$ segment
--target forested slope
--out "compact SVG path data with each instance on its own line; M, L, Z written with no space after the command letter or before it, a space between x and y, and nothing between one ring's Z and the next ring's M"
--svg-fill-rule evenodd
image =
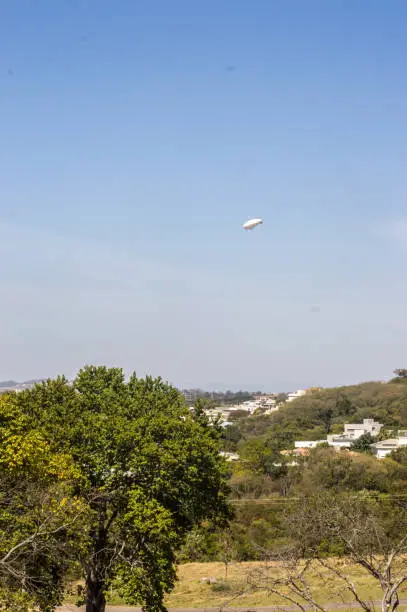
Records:
M234 422L243 439L266 436L283 436L287 440L300 439L316 439L323 438L330 433L342 432L344 423L360 422L365 418L375 418L389 428L400 428L407 427L407 379L397 378L387 383L377 382L368 382L357 385L329 388L311 392L289 403L283 404L278 411L269 415L250 416Z

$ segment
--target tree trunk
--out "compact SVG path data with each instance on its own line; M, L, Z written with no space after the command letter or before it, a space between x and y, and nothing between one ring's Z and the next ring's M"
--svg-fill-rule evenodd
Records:
M91 560L86 569L86 587L87 591L86 606L86 612L105 612L106 604L106 600L104 592L105 587L106 555L107 532L105 524L106 520L106 503L104 499L94 505L98 513L98 526L91 533L91 537L93 541L93 550L91 550Z
M397 596L396 595L395 599L391 593L390 596L385 595L385 596L382 601L382 612L393 612L397 609L399 605L399 601Z
M106 602L105 596L103 591L104 587L103 581L93 579L92 576L88 576L86 583L87 591L86 612L105 612Z

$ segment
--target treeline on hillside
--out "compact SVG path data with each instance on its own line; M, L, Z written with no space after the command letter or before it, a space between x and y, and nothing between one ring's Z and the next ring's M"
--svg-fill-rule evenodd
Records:
M231 493L236 513L230 530L235 558L240 560L257 559L262 556L257 537L264 542L284 544L290 536L281 526L281 515L294 500L327 492L337 495L364 494L384 496L407 495L407 450L401 448L384 460L378 460L370 454L370 444L374 440L364 436L354 444L353 452L343 451L338 452L332 448L316 448L304 457L294 457L280 452L292 448L295 439L324 439L328 433L343 431L344 422L360 422L365 418L374 418L385 424L379 438L391 437L398 428L407 427L407 376L399 375L388 383L370 382L352 386L314 391L280 407L279 411L268 415L249 416L237 413L231 425L222 431L222 445L224 450L238 452L241 460L229 463ZM218 537L209 524L199 529L194 535L200 546L196 545L192 558L219 560L224 553L225 540Z
M187 401L193 402L198 399L205 400L209 403L205 404L208 408L210 404L214 406L219 405L229 405L241 403L253 399L254 395L260 395L261 391L256 393L242 390L236 391L232 391L228 390L224 392L216 391L205 391L201 389L189 389L181 391L183 394Z
M338 433L342 431L344 422L355 423L360 422L367 418L374 418L387 426L396 427L407 427L407 385L405 381L397 379L388 383L373 382L350 386L311 392L286 405L279 411L273 414L270 423L272 427L279 426L286 430L292 430L301 435L305 439L317 439L322 438L331 433Z
M233 424L225 435L225 450L236 451L252 438L261 438L268 441L272 445L287 449L292 447L294 440L315 440L324 439L329 434L343 432L343 423L354 423L361 422L366 418L373 418L385 425L381 438L391 430L396 430L400 428L407 428L407 379L404 375L405 370L396 370L402 374L387 383L377 382L368 382L357 385L311 391L294 401L281 405L279 410L269 415L248 416L243 414L235 415Z

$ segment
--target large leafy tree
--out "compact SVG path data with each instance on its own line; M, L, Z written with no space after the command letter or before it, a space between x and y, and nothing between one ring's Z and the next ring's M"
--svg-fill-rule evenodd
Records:
M110 586L117 586L128 604L143 604L145 610L164 610L163 598L173 587L176 579L175 552L182 544L188 532L203 519L209 518L220 523L228 521L229 511L226 500L225 465L219 454L219 431L201 417L186 410L183 397L178 391L158 378L139 379L133 374L126 383L121 368L85 367L71 384L63 377L46 382L18 396L19 406L40 429L57 451L70 453L85 480L76 493L81 499L88 501L92 514L88 534L90 542L87 552L81 559L86 585L86 612L103 612L105 608L105 591Z

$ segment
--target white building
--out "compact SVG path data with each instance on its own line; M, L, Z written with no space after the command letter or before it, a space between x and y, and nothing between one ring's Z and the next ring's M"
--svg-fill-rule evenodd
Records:
M297 390L297 391L289 393L288 394L287 398L287 402L289 402L301 397L306 394L306 391L304 390Z
M389 439L381 441L371 445L371 447L375 455L378 459L382 459L398 448L403 446L407 446L407 436L404 435L397 438Z
M338 449L343 448L350 448L353 442L359 438L364 434L369 433L374 437L378 435L383 425L373 419L364 419L363 424L344 424L344 434L334 434L328 435L326 440L310 441L295 441L295 448L315 448L319 443L327 442L330 446Z
M328 441L326 440L320 440L312 441L306 440L304 441L296 441L294 442L295 448L315 448L318 444L325 443Z
M344 436L353 440L358 438L367 433L369 433L374 437L379 434L383 424L377 422L373 419L364 419L362 424L344 424Z
M332 434L327 436L327 441L329 445L335 448L350 448L351 444L355 441L356 438L351 438L344 434Z
M338 448L350 448L353 442L358 439L363 435L368 433L374 437L378 435L383 425L373 419L364 419L362 423L359 424L349 423L344 424L344 434L332 434L327 436L327 441L329 445Z

